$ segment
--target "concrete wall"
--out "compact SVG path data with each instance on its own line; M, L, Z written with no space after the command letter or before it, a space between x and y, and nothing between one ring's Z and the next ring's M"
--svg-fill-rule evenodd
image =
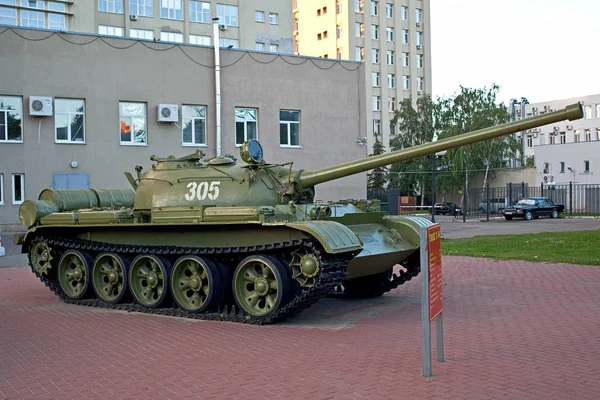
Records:
M207 106L207 146L200 148L211 157L215 155L214 49L184 45L161 51L172 46L156 43L137 43L133 40L104 38L85 45L70 44L56 35L40 41L25 40L8 30L0 43L0 58L2 81L0 96L21 96L23 103L22 123L24 136L23 143L0 142L0 173L4 178L4 205L0 205L0 224L18 223L18 205L11 205L11 174L25 173L25 199L36 199L41 190L52 186L53 173L86 173L90 175L90 186L111 188L128 187L123 171L133 172L135 165L150 166L149 155L186 155L196 150L182 146L182 129L172 123L156 123L158 103L180 104L194 104ZM356 144L356 137L366 135L365 111L358 100L364 96L364 72L361 64L323 60L244 52L239 50L222 50L222 153L239 155L235 140L234 107L241 106L258 108L258 138L265 149L265 160L272 162L294 161L294 168L315 169L368 156L365 147ZM29 117L29 97L33 95L85 99L85 144L55 144L54 117ZM147 143L145 147L120 145L119 117L119 101L147 102ZM317 199L366 198L366 173L343 179L317 187ZM279 109L300 110L300 148L282 148L279 144ZM31 39L47 37L49 32L16 29L20 35ZM89 43L94 37L65 33L64 38L76 43ZM77 161L78 167L71 168L71 161Z
M488 182L490 187L505 187L509 183L521 183L523 182L531 186L540 185L536 183L536 169L532 167L527 167L523 168L507 169L496 170L493 178L488 176ZM484 175L481 175L472 179L469 184L469 187L484 187Z
M555 184L567 184L571 182L579 184L600 184L600 141L597 140L592 142L571 143L540 146L536 147L535 152L535 160L537 172L536 177L536 185L540 185L544 176L552 176ZM589 161L589 173L584 170L584 161ZM544 174L544 163L548 163L548 173ZM561 172L561 162L565 162L564 172ZM571 170L567 169L571 166Z

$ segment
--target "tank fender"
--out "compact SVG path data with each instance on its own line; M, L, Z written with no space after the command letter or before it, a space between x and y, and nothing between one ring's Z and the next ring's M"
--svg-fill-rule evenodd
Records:
M382 221L385 227L389 229L395 229L403 239L418 247L420 244L420 228L429 226L434 224L431 221L423 217L413 216L385 216Z
M348 227L340 223L332 221L307 221L303 222L285 223L287 227L307 233L317 239L323 247L327 253L334 254L355 251L360 252L363 246L357 235Z

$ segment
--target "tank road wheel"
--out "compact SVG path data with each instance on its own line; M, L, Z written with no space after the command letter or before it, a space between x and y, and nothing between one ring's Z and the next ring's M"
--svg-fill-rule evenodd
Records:
M155 308L161 305L165 299L168 291L168 283L169 277L168 270L169 266L167 261L154 255L139 255L132 261L129 273L129 283L131 292L136 301L143 306L150 308Z
M128 278L127 269L129 265L128 261L117 254L113 253L102 253L96 259L92 271L92 282L94 290L98 297L108 303L119 303L123 298L128 289Z
M233 286L234 298L237 305L252 317L258 317L265 318L267 317L286 304L290 296L290 282L291 280L289 272L283 264L274 257L257 255L253 255L245 258L238 265L233 275Z
M60 285L65 295L71 299L80 299L87 295L90 288L90 272L93 261L91 257L85 253L74 250L68 250L60 257L58 268L58 277Z
M292 254L292 260L290 263L292 270L292 277L297 281L298 281L301 287L308 288L314 286L320 269L319 259L313 254L309 253L308 249L304 248L296 249Z
M170 285L172 294L179 307L189 312L196 313L209 309L221 302L224 291L221 282L221 274L215 264L210 260L195 256L182 256L175 263L171 275Z
M30 250L30 261L33 268L41 275L48 275L53 266L52 263L54 259L54 251L47 243L43 242L36 242Z

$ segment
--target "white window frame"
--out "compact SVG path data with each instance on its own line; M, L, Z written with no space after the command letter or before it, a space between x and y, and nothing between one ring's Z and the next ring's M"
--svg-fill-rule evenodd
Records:
M3 13L3 19L11 19L10 23L7 21L6 25L18 26L18 22L17 9L12 9L5 7L0 7L0 9Z
M232 46L232 48L239 48L239 43L238 39L222 38L222 36L219 40L219 47L226 48L224 47Z
M111 36L116 37L123 37L124 35L124 28L122 27L103 25L99 25L98 28L99 35Z
M336 28L336 33L337 39L343 38L343 27L341 25L337 25Z
M403 76L403 90L410 90L410 76L404 75Z
M2 104L2 99L16 99L19 103L19 109L15 110L0 108L0 111L2 111L1 117L3 118L4 132L0 132L0 143L23 143L23 138L24 134L23 129L23 114L22 110L23 108L23 104L22 97L16 96L4 96L0 95L0 104ZM20 126L20 140L8 140L8 113L15 115L16 114L21 121Z
M422 23L422 9L416 8L415 11L415 22L418 23Z
M287 125L287 144L281 144L281 137L279 141L280 143L280 147L289 148L301 148L301 142L300 137L301 139L300 122L301 117L300 114L300 110L284 109L279 110L281 111L294 112L298 112L298 121L282 121L280 115L280 130L282 125ZM291 145L291 127L292 123L298 125L298 145Z
M372 64L378 64L380 63L379 50L379 49L372 48Z
M394 13L393 12L393 4L389 3L386 3L386 17L389 18L393 18Z
M118 14L123 14L123 0L98 0L98 11L100 12ZM101 4L105 4L106 8L105 10L101 9ZM120 11L116 8L120 5Z
M406 6L402 6L401 11L401 20L404 21L408 21L408 7Z
M146 17L153 18L153 0L129 0L130 15L136 15L139 17ZM150 6L150 13L146 14L145 8Z
M378 1L372 0L371 0L370 4L371 16L377 16L378 14Z
M387 65L395 65L395 52L392 50L387 50L386 55L386 59Z
M360 22L355 22L355 37L359 38L364 37L364 24Z
M120 144L124 146L148 146L148 123L147 116L148 112L147 103L143 102L129 101L119 101L119 136ZM132 118L144 118L144 132L145 142L135 142L134 140L135 136L133 130L133 123ZM121 104L135 104L144 106L144 115L122 113ZM121 140L121 135L120 124L122 118L130 118L130 141L125 141Z
M160 0L159 4L160 6L160 18L165 19L180 20L184 20L183 9L183 0ZM178 12L181 15L178 19ZM163 6L164 3L167 6Z
M138 39L147 40L153 40L154 38L154 31L152 30L140 29L130 28L130 32L129 37ZM133 34L135 31L135 35Z
M410 57L408 52L403 52L402 55L402 66L405 67L409 67L410 65Z
M207 106L203 105L182 104L182 124L181 128L182 136L182 146L187 147L207 147ZM195 142L195 128L196 130L195 120L199 120L204 121L204 142L198 143ZM204 117L200 116L186 116L186 107L202 107L204 110ZM184 139L185 120L190 119L192 122L192 131L191 142L185 142Z
M379 32L378 25L372 24L371 27L371 39L373 40L377 40L379 37Z
M21 174L12 174L11 180L12 182L12 204L14 205L18 205L23 203L25 199L25 191L24 174L20 173ZM21 191L21 200L16 200L15 182L17 177L19 177L20 181Z
M234 113L235 117L235 129L234 138L236 147L239 147L243 145L243 142L238 144L237 139L237 123L239 122L244 124L244 142L248 140L248 122L255 122L256 126L256 138L253 139L258 140L259 136L258 119L258 109L251 107L235 107ZM237 110L254 110L256 116L254 120L238 118L237 115Z
M255 10L255 21L260 23L264 23L265 21L265 15L264 11Z
M4 205L4 192L5 194L4 187L4 174L2 173L0 173L0 205Z
M394 97L389 97L388 100L388 110L389 112L393 112L396 110L395 105L396 101Z
M402 43L405 44L409 44L409 31L405 29L403 29L402 32Z
M160 34L160 38L161 42L184 43L183 33L169 32L165 32L161 31Z
M341 14L343 11L343 5L340 0L337 0L336 3L336 14Z
M419 31L417 31L416 34L416 45L419 46L423 46L423 32Z
M357 46L359 47L355 47L355 55L356 61L360 61L363 62L365 61L364 54L364 49L365 48Z
M279 25L279 17L278 13L269 13L269 24L275 25Z
M380 96L374 95L372 97L372 111L381 111L381 101Z
M189 43L195 45L211 46L211 37L209 36L195 35L190 34L189 37Z
M417 68L421 69L424 68L424 55L422 54L417 54Z
M380 85L380 73L378 72L372 72L372 87L379 87Z
M20 26L25 27L44 29L45 27L45 13L42 11L36 11L33 9L28 10L23 8L20 13ZM39 10L39 7L35 8ZM43 4L42 7L43 10Z
M55 112L55 143L70 144L86 144L85 119L85 112L86 108L84 99L55 98L55 103L54 108ZM83 119L82 124L83 137L83 141L72 141L71 123L70 122L72 117L77 115L82 115ZM60 112L57 103L61 101L81 101L83 105L83 112ZM58 137L57 127L56 124L58 115L66 115L69 122L67 126L67 135L68 139L64 140L59 140Z
M565 144L566 142L566 133L564 132L560 132L560 142L561 144Z
M277 44L270 44L269 49L270 52L273 53L277 53L279 50L279 45Z
M391 89L395 89L395 74L388 73L388 88Z
M47 29L52 30L67 30L66 16L63 14L48 12L47 15ZM55 11L64 12L66 11L66 7L65 3L49 2L47 6L49 11Z
M238 27L238 20L239 16L238 7L233 5L221 4L216 4L216 14L219 19L219 24L225 24L223 25Z
M527 146L528 148L532 148L533 146L533 137L530 135L528 135L527 138Z
M394 42L394 28L392 27L386 27L386 36L387 42Z
M424 91L425 90L424 85L424 78L422 77L417 77L417 90L422 91Z
M373 119L373 135L376 136L381 134L381 120L379 119Z
M208 2L193 0L189 0L188 7L189 11L188 12L188 17L191 22L200 23L204 23L206 24L211 23L211 18L210 3ZM192 10L192 6L193 2L197 9Z
M266 51L264 49L265 43L260 42L256 42L256 51L264 51L262 52Z
M585 105L584 108L584 115L585 113L584 119L592 119L592 106L590 105Z
M584 160L584 164L583 171L585 173L589 173L590 171L590 161L588 160Z

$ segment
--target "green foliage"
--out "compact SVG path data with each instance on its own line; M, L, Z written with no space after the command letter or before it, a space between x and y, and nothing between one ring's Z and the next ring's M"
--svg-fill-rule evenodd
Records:
M367 187L371 190L383 189L387 182L388 176L388 172L387 168L383 167L379 167L374 169L368 178L368 182ZM373 153L371 156L379 155L385 153L385 146L381 142L377 136L375 138L376 140L373 146Z

